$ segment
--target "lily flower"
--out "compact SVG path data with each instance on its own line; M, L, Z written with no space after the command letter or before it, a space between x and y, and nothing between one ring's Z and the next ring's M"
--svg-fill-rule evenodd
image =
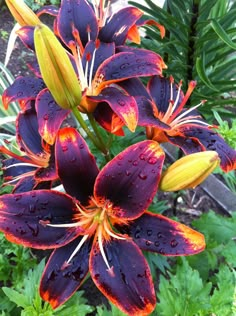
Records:
M41 280L40 289L41 297L55 308L62 304L79 288L89 271L96 286L108 299L124 312L129 315L149 315L155 307L156 297L149 267L141 251L146 250L170 256L195 254L203 250L205 246L203 235L182 224L169 219L161 215L150 213L147 209L156 193L164 159L164 153L156 141L148 140L133 145L119 154L99 171L94 157L90 152L85 142L75 129L69 127L60 129L56 142L55 153L58 173L67 194L48 190L40 190L19 194L9 194L0 197L0 229L10 241L22 244L26 246L41 249L54 249L46 266Z
M38 123L35 110L32 108L18 114L16 121L16 139L18 146L15 150L20 153L18 154L9 150L4 146L0 146L0 153L7 155L11 157L2 161L2 168L4 180L4 185L14 185L14 192L21 192L39 188L49 188L51 181L57 179L57 175L55 167L55 162L54 158L53 147L43 141L38 131Z
M114 118L111 132L119 134L124 124L132 131L136 129L138 118L138 112L135 99L116 86L117 83L130 78L157 75L161 75L163 70L166 66L159 54L143 49L134 49L122 47L128 37L131 29L134 38L134 32L135 22L139 26L146 24L153 24L160 28L162 36L164 36L164 29L156 21L141 19L143 12L133 7L124 8L112 16L107 15L103 0L93 6L88 1L82 0L78 2L72 1L63 1L58 12L51 8L42 10L39 14L48 13L56 16L54 31L58 38L64 45L66 54L64 59L73 66L73 81L68 72L63 77L59 72L64 66L64 61L54 57L48 66L43 59L40 63L40 69L36 61L31 68L38 78L17 78L15 83L6 90L3 95L3 103L6 108L11 101L18 101L23 104L30 99L36 99L39 92L47 86L58 101L58 105L68 109L78 101L77 106L81 112L93 113L98 105L102 104L96 116L96 120L102 125L102 119L111 113ZM44 57L43 51L53 57L53 47L57 53L59 44L54 37L50 34L54 41L42 41L42 35L48 31L41 23L41 27L24 26L18 33L23 42L32 50L36 49L37 57ZM65 96L60 94L56 89L57 86L64 86ZM42 72L46 85L41 77L40 70L46 70L46 77ZM82 98L79 103L80 95L78 85L82 91ZM78 84L74 80L74 72L78 77ZM59 74L55 75L54 69L58 69ZM51 64L53 71L47 71ZM39 29L41 42L38 40ZM23 86L17 83L24 81ZM73 90L69 94L69 86ZM44 135L41 136L48 142ZM72 98L71 93L76 97ZM39 121L39 125L44 124Z
M175 85L173 77L167 78L157 76L153 76L148 83L148 87L149 96L142 98L140 97L136 98L139 110L140 120L139 125L146 126L147 138L154 140L160 143L168 142L180 148L186 155L194 153L208 150L217 152L221 161L219 166L226 172L236 169L236 151L230 147L218 133L213 130L217 126L208 124L197 111L197 108L201 106L205 101L189 109L184 108L196 84L193 80L189 84L188 89L185 95L181 89L182 83Z

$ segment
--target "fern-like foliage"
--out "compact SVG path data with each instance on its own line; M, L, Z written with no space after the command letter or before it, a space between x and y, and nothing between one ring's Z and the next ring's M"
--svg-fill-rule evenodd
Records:
M146 31L147 36L142 42L144 47L152 49L162 55L168 67L165 75L173 75L177 81L182 79L185 85L191 80L196 80L198 83L191 99L191 104L196 104L205 99L208 101L204 106L202 110L206 115L209 114L213 118L211 111L212 107L220 111L222 115L227 114L224 105L236 105L236 98L234 92L236 88L236 27L235 23L236 9L236 2L225 0L166 0L163 8L158 7L153 0L145 0L146 6L141 5L137 2L130 2L130 4L135 5L144 11L147 15L151 16L160 23L164 25L166 29L166 35L163 40L155 29L151 27Z

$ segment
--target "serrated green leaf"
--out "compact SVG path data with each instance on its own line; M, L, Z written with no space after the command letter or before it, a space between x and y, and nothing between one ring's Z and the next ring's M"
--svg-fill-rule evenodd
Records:
M211 304L211 312L216 314L217 315L231 316L233 315L232 310L234 299L235 290L236 286L236 282L235 275L232 270L231 270L225 265L221 265L219 269L219 271L216 275L216 285L217 287L215 288L210 300Z
M221 26L215 19L212 19L210 23L213 29L222 41L227 45L233 49L236 50L236 43L231 40L231 39L226 32Z
M159 303L156 308L157 315L164 316L178 315L179 316L191 316L196 315L200 311L207 311L209 308L209 296L211 288L211 283L204 285L199 275L198 271L194 270L188 265L187 261L184 257L182 265L178 265L176 270L174 274L169 273L170 279L168 280L161 276L160 280L158 298L160 302Z
M211 211L207 213L202 215L200 219L196 220L192 223L195 228L203 233L208 243L208 241L213 240L219 244L226 243L230 241L234 236L235 238L236 230L236 213L232 213L232 217L224 217L214 213L215 212Z

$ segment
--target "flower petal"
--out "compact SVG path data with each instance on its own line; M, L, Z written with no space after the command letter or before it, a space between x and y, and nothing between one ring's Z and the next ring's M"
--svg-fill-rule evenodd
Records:
M95 179L99 171L95 161L95 157L91 154L87 145L80 134L74 129L69 127L65 127L59 131L58 136L56 143L56 160L58 171L59 176L65 189L71 196L75 197L79 200L81 204L86 205L89 203L90 196L94 195L93 194L93 190Z
M236 169L236 151L229 146L227 144L224 140L219 134L212 130L206 127L200 125L196 126L192 125L186 125L179 128L179 131L187 138L191 138L189 139L193 140L197 139L204 149L205 150L212 150L217 152L221 160L220 165L222 169L226 172ZM189 153L187 148L181 148L184 152L188 154ZM172 142L174 137L169 137Z
M178 88L176 84L173 84L173 96L171 99L171 90L170 79L158 76L154 76L149 80L148 85L148 90L153 100L157 107L158 111L164 114L167 110L169 106L170 101L172 101L176 99ZM180 105L183 98L183 92L181 91L180 97L177 103L177 104L176 108L174 112L177 110L179 105Z
M148 50L142 49L131 48L126 50L122 45L122 51L105 60L99 67L93 80L94 91L97 94L108 84L121 81L129 78L136 77L148 76L153 75L162 75L162 68L164 68L164 63L161 57L157 54Z
M91 101L103 102L107 102L111 108L127 127L133 132L135 131L137 125L138 117L138 110L136 102L134 98L134 97L126 95L125 91L121 91L121 87L120 89L118 89L114 87L110 87L103 89L102 94L102 95L97 96L89 98L90 97L87 98L93 100Z
M39 132L41 136L48 144L53 145L58 131L64 119L66 118L70 111L61 108L55 101L48 89L43 89L38 95L36 99L36 109L38 118L39 126Z
M88 77L87 79L89 83L89 80L91 68L91 64L92 66L92 78L93 78L98 68L102 62L113 55L114 55L115 51L115 47L114 43L105 43L97 41L89 41L85 48L83 55L82 61L83 65L83 68L86 69L86 64L88 64ZM92 57L94 53L95 56L94 61Z
M79 37L84 47L89 40L89 38L94 41L97 37L98 31L98 26L96 17L92 8L88 2L84 0L77 1L71 0L62 0L61 5L57 19L57 28L61 38L68 47L70 41L75 41L75 39L72 32L74 28L79 31Z
M40 285L40 295L44 300L49 302L54 309L62 304L77 290L88 273L88 269L89 255L91 247L91 241L87 240L69 263L67 262L71 255L78 245L82 237L79 237L74 240L68 244L55 250L50 257L43 274Z
M2 101L5 108L6 110L8 107L9 103L16 101L20 101L19 102L23 101L34 100L39 92L44 88L45 88L45 85L42 79L37 78L33 77L25 77L19 76L21 77L16 78L13 84L5 90L2 96Z
M17 141L20 149L24 152L28 153L32 153L41 158L44 159L45 152L43 147L42 144L42 140L40 135L38 131L38 123L37 116L35 110L31 109L24 112L25 113L20 112L17 118L17 127L16 131Z
M18 181L13 190L12 193L19 193L28 192L32 190L50 189L51 187L51 181L44 182L38 183L33 176L26 176Z
M95 182L94 195L99 200L108 200L113 204L112 211L112 216L132 219L141 215L150 204L157 190L165 154L157 142L151 141L143 141L129 147L118 155L101 170Z
M204 236L200 233L180 223L159 214L153 214L149 212L145 212L143 215L134 221L129 226L117 227L119 231L132 237L134 241L142 250L156 252L168 256L190 255L198 253L204 250L205 246Z
M17 194L7 194L0 197L0 230L4 232L6 236L6 238L12 242L20 243L26 246L41 249L55 248L63 245L74 239L80 232L80 228L51 227L46 224L60 224L71 223L77 209L76 205L71 197L55 191L41 190L36 190L25 193Z
M156 302L154 287L151 278L150 270L146 261L139 248L130 240L124 240L112 239L104 245L104 249L110 268L109 270L105 263L97 242L93 246L90 258L90 271L94 282L99 289L111 302L117 306L124 312L133 316L149 315L154 309Z
M25 26L23 27L22 27L16 32L19 37L23 43L27 48L33 50L31 51L35 51L34 42L34 26Z
M119 118L113 111L109 105L105 102L100 102L96 107L93 113L95 119L100 125L102 127L107 131L114 134L118 136L123 136L125 135L123 130L122 129L122 128L124 124ZM118 127L117 120L118 119L120 120L120 124Z
M145 96L145 97L150 99L150 96L147 91L144 85L139 78L129 78L129 79L119 82L118 85L122 87L129 95L136 96Z
M145 97L138 96L136 97L135 97L138 108L139 117L138 124L140 126L144 126L155 127L160 128L164 130L169 130L170 128L170 126L166 124L157 118L154 113L155 113L155 108L153 104L150 100Z
M1 161L2 163L2 168L4 180L4 182L13 180L15 178L23 174L25 174L33 172L36 170L36 167L30 166L26 164L23 164L22 166L22 161L16 158L9 158ZM29 162L30 164L31 162L31 161L28 157L24 156L22 156L24 160ZM14 182L10 183L13 185L16 183ZM1 149L0 147L0 151L1 153Z
M137 8L133 7L125 7L113 15L109 20L101 29L99 33L99 39L104 42L115 42L116 45L123 45L128 35L129 30L135 23L143 14L143 12Z

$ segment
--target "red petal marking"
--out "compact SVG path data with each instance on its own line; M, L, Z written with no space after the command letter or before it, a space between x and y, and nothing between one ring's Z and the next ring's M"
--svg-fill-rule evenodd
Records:
M100 250L98 243L94 243L90 257L90 270L92 279L101 292L114 304L124 312L131 316L148 315L153 311L156 303L155 292L151 277L150 270L146 261L139 248L130 240L125 240L111 239L110 241L104 244L104 251L108 260L109 265L112 269L108 270Z
M58 138L56 142L56 162L59 176L66 191L72 196L76 198L84 205L88 205L90 197L93 195L93 190L95 179L99 171L95 161L95 157L91 154L87 145L80 134L73 128L67 127L60 130L58 134Z
M153 141L143 141L129 147L119 154L102 169L95 182L94 195L98 202L101 201L108 200L113 206L111 216L126 219L132 219L141 215L150 204L157 191L164 159L165 155L159 144Z
M48 89L43 89L38 95L36 99L36 109L38 118L39 128L39 132L41 136L48 144L53 145L58 131L64 119L66 118L70 111L63 109L57 105Z
M24 193L16 194L7 194L0 197L0 230L4 232L7 239L13 242L21 244L25 246L41 249L48 249L62 246L75 238L80 233L81 229L77 227L72 228L54 227L43 225L43 223L60 224L71 223L77 211L77 208L72 198L64 194L55 191L41 190L37 190Z
M73 258L70 263L66 263L68 259L78 245L82 237L79 237L74 240L68 244L62 247L55 250L50 257L43 274L40 285L40 294L43 299L51 304L52 308L56 308L61 305L71 297L74 292L78 289L86 276L88 272L89 255L91 247L91 241L87 240L83 245L81 249L77 252Z
M118 230L132 237L134 241L142 250L156 252L168 256L190 255L198 253L205 249L205 243L204 236L200 233L180 223L159 214L153 214L149 212L145 212L143 215L134 221L128 226L118 227L117 225Z

